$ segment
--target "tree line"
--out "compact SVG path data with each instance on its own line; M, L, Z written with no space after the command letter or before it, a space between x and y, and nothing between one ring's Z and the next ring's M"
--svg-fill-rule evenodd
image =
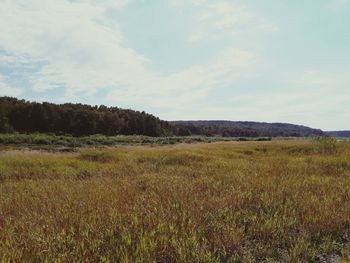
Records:
M10 133L14 132L25 133L50 133L58 135L89 136L88 135L100 134L108 136L123 135L142 135L154 137L169 136L210 136L233 137L290 137L323 136L323 131L303 126L290 124L275 123L242 122L220 121L185 121L169 122L161 120L153 115L128 109L122 109L117 107L95 106L68 103L64 104L43 103L31 102L11 97L0 97L0 133Z
M143 135L155 137L173 135L173 129L169 123L147 113L131 110L121 109L117 107L97 106L92 106L81 104L74 104L68 103L60 105L46 102L40 103L28 101L10 97L0 97L0 132L5 133L17 132L24 133L31 133L36 132L43 133L66 134L77 136L84 136L96 134L101 134L109 136L120 135Z

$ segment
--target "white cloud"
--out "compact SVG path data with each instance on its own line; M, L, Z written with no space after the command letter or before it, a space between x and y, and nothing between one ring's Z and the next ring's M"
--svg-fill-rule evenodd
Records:
M87 3L94 6L99 7L103 6L105 8L111 8L118 9L124 6L129 3L129 0L97 0L99 1L93 0L70 0L71 2L80 3Z
M350 80L347 74L334 73L323 70L311 70L300 73L290 72L283 74L283 69L273 67L270 60L261 63L260 57L248 50L244 50L228 45L207 62L193 65L171 73L152 70L150 59L125 45L125 37L116 20L109 20L105 13L110 9L120 9L129 2L125 0L107 0L101 1L82 0L0 0L0 73L3 66L32 84L32 89L38 92L60 89L65 91L64 101L80 101L85 98L98 99L97 93L102 90L108 96L99 100L105 103L141 109L147 107L159 108L157 114L166 119L213 118L247 119L273 121L280 121L284 120L314 124L323 123L314 121L315 115L325 114L327 110L339 109L349 100L348 91ZM199 41L213 36L228 38L247 30L251 32L269 32L275 30L275 26L256 13L245 7L226 0L209 1L205 0L169 0L178 8L191 5L199 12L195 15L190 41ZM232 105L216 103L210 96L216 92L221 92L228 86L240 90L237 83L246 78L261 80L260 89L257 93L238 98ZM0 77L0 95L21 96L21 90L13 86L9 75L7 79ZM282 84L277 93L273 94L272 89L261 86L280 79Z
M0 75L0 96L18 96L22 94L22 90L11 86L6 82L5 77Z
M341 71L333 71L329 69L321 68L314 69L291 71L283 73L283 69L277 70L273 72L275 75L274 80L277 84L273 87L266 88L266 83L258 74L256 79L262 82L256 85L254 92L238 88L239 91L234 93L226 93L222 96L219 96L219 102L210 104L206 103L205 107L201 107L200 101L195 104L185 105L175 111L164 114L167 118L172 120L183 119L191 120L202 119L215 119L263 121L272 122L287 122L305 125L326 130L339 129L347 129L349 116L350 95L349 91L350 85L350 77L346 68ZM269 68L267 73L271 73ZM262 72L263 76L267 72Z
M180 92L187 94L186 100L203 95L208 88L237 76L238 68L253 62L253 54L231 48L224 50L222 55L208 65L194 65L189 68L170 74L150 70L148 66L150 60L134 50L123 45L124 37L116 22L108 19L104 13L110 8L120 8L126 4L126 0L102 1L82 0L44 0L2 0L0 4L0 16L3 20L0 24L0 48L10 55L2 56L1 61L8 64L30 64L41 65L39 70L35 71L28 79L32 84L35 91L39 92L57 88L65 88L66 99L73 99L82 94L86 96L92 96L101 89L109 89L109 101L127 104L132 104L136 101L158 105L160 96L164 102L184 97Z
M244 6L228 0L219 0L215 1L203 0L188 1L180 0L172 0L173 5L179 7L186 7L191 6L196 8L199 13L194 22L192 33L189 37L189 42L196 42L211 37L221 37L219 36L227 37L251 30L259 32L273 32L279 29L277 26L268 21L263 17L257 14L250 9Z
M141 89L130 89L128 88L115 90L110 93L108 97L110 102L119 103L126 101L132 102L132 104L147 104L156 107L167 107L171 106L175 110L190 102L193 105L207 96L209 90L215 89L216 87L224 85L236 80L241 77L241 73L244 68L255 63L256 59L252 53L234 49L228 49L223 52L214 60L207 64L194 66L182 71L168 75L157 75L153 80L149 79L146 83L146 85L152 84L152 88L143 91L145 83L137 86Z
M64 0L59 1L53 0L48 0L44 2L38 0L20 1L5 1L0 4L0 16L3 22L0 26L1 37L0 42L1 48L17 57L25 56L34 63L40 60L44 65L40 71L33 75L32 80L34 89L38 91L54 88L58 86L69 87L71 93L84 90L95 90L101 87L106 87L122 83L125 79L128 72L142 68L145 61L143 57L132 50L121 46L122 36L117 26L108 24L103 15L106 7L102 5L96 6L87 1L71 2Z

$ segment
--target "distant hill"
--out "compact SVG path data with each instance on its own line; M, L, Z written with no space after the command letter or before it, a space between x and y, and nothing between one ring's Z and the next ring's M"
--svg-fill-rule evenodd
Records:
M212 136L235 137L298 137L321 136L325 134L321 130L310 128L305 126L283 123L267 123L259 122L237 121L174 121L170 123L176 126L178 135L201 135Z
M244 137L297 137L320 136L324 135L323 131L303 126L283 123L273 123L222 121L181 121L169 122L161 120L153 115L128 109L122 109L117 107L95 106L68 103L62 104L32 102L9 97L0 97L0 133L49 133L59 135L63 135L84 136L98 134L102 134L107 136L124 135L145 135L154 137L171 136L201 136Z
M326 132L325 133L325 134L331 136L341 138L350 138L350 131L328 131Z

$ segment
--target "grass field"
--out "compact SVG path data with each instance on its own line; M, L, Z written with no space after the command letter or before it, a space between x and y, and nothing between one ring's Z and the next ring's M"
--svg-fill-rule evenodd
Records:
M189 145L183 144L163 147L127 146L99 149L84 149L76 153L51 153L40 151L0 151L0 261L5 262L211 262L328 262L332 258L349 259L350 245L350 142L313 142L301 140L287 141L255 142L233 142Z
M137 135L132 135L128 136L124 135L113 136L95 135L83 137L76 137L65 135L60 136L51 134L21 134L17 133L9 134L0 134L0 150L21 149L42 150L56 152L71 152L76 151L81 148L91 148L111 146L134 145L149 145L153 146L168 145L183 143L191 144L198 143L228 142L233 141L269 141L273 139L266 137L249 138L245 137L214 137L198 136L178 137L174 136L168 137L152 137ZM287 140L292 138L283 138Z

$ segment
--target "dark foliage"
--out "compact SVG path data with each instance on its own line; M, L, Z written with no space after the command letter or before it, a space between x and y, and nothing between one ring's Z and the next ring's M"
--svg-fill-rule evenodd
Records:
M101 134L110 136L123 134L124 135L145 135L154 137L172 135L172 127L166 122L144 112L140 112L131 110L126 110L115 107L97 106L92 106L80 104L65 104L59 105L45 102L43 103L30 102L9 97L0 97L0 132L7 133L13 132L28 133L38 132L40 133L69 134L75 136L84 136L96 134Z
M208 136L231 137L296 137L319 136L323 135L323 131L302 126L279 123L236 122L224 121L187 121L169 122L163 121L152 115L143 112L121 109L117 107L95 106L68 103L60 105L46 102L42 103L30 102L9 97L0 97L0 133L10 133L14 132L23 133L44 133L60 135L87 136L97 134L109 136L122 135L142 135L154 137L167 136Z
M176 133L181 136L196 135L216 136L231 137L299 137L318 136L322 136L323 132L320 130L310 128L303 126L290 124L278 123L269 123L247 122L219 121L178 121L170 123L176 127Z

